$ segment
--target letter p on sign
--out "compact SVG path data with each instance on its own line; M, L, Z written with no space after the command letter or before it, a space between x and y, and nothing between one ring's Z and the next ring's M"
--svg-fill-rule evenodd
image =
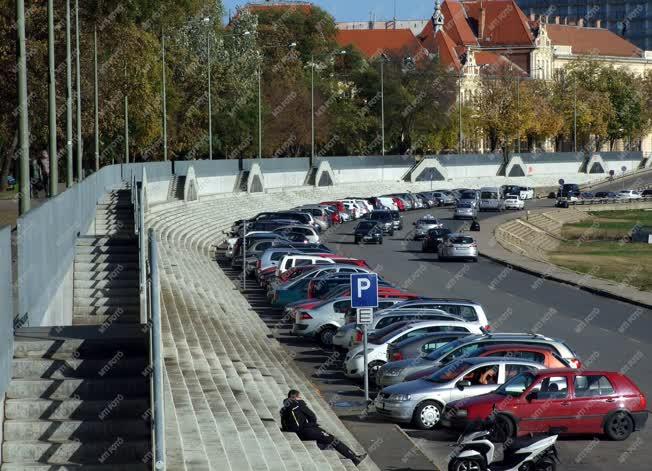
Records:
M365 273L361 274L351 274L351 308L361 308L378 307L378 283L377 274L373 273Z

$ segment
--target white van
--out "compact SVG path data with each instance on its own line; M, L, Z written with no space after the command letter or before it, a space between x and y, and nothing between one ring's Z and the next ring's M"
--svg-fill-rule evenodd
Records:
M504 201L503 201L500 188L496 187L482 187L480 191L479 210L482 211L487 210L502 211L504 208Z
M279 276L286 271L293 267L300 266L322 264L333 264L336 262L332 259L313 255L303 255L291 254L283 257L277 266L276 272L276 276Z
M388 209L393 211L397 211L399 209L397 204L396 203L392 198L388 197L379 197L378 200L382 205Z

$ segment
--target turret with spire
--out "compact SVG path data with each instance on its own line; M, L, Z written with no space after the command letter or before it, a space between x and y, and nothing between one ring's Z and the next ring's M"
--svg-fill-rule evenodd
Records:
M433 25L434 31L435 33L440 31L443 29L444 21L444 16L441 10L441 0L435 0L435 9L431 20Z

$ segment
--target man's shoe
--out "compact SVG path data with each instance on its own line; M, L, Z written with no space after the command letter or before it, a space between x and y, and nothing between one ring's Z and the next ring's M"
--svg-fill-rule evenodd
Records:
M367 453L362 453L364 454L358 455L352 460L353 462L356 466L358 465L368 456Z

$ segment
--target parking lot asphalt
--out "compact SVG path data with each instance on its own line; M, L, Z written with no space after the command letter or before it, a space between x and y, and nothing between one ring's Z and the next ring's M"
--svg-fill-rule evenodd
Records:
M626 303L598 296L563 284L511 269L481 257L479 262L440 262L435 254L421 252L421 242L411 240L412 222L427 213L442 219L445 225L455 231L468 227L468 222L452 220L452 210L437 208L403 213L404 230L385 237L384 245L357 245L353 243L353 222L335 227L324 234L324 241L339 254L365 259L369 265L389 281L421 295L472 299L482 304L494 329L503 332L535 332L566 340L589 368L621 370L633 378L648 396L652 391L652 312ZM270 308L261 289L250 289L246 294L252 306L272 330L275 337L289 349L295 361L381 468L385 470L415 470L446 469L449 446L457 437L443 430L421 431L405 426L399 427L366 410L361 384L345 378L341 371L341 356L310 340L294 337L289 332L290 324L283 318L281 310ZM626 442L610 442L600 437L588 436L561 438L559 442L561 469L570 471L589 470L604 471L616 469L640 470L649 469L652 461L652 434L649 429L633 434ZM554 200L528 201L528 207L553 207ZM218 254L218 262L235 281L239 277ZM480 222L493 214L480 213Z
M598 296L570 286L511 269L481 257L478 263L466 262L440 262L435 254L420 252L421 243L410 239L410 231L414 220L427 213L440 218L453 231L467 226L468 222L454 221L450 209L433 209L403 213L404 230L386 238L383 245L358 246L352 243L352 224L340 226L327 234L328 245L345 255L364 259L385 278L420 295L467 298L481 303L496 331L509 332L535 332L565 340L580 356L588 368L619 370L625 372L641 387L648 397L652 391L652 366L649 359L652 355L652 312L626 303ZM599 437L560 438L559 447L564 470L608 470L619 469L638 470L649 469L652 461L651 433L649 429L635 433L626 442L611 442ZM446 469L446 457L450 452L449 443L457 438L443 431L426 432L404 428L425 453L442 469ZM528 202L529 207L553 206L551 199ZM479 220L490 217L492 213L481 213Z

